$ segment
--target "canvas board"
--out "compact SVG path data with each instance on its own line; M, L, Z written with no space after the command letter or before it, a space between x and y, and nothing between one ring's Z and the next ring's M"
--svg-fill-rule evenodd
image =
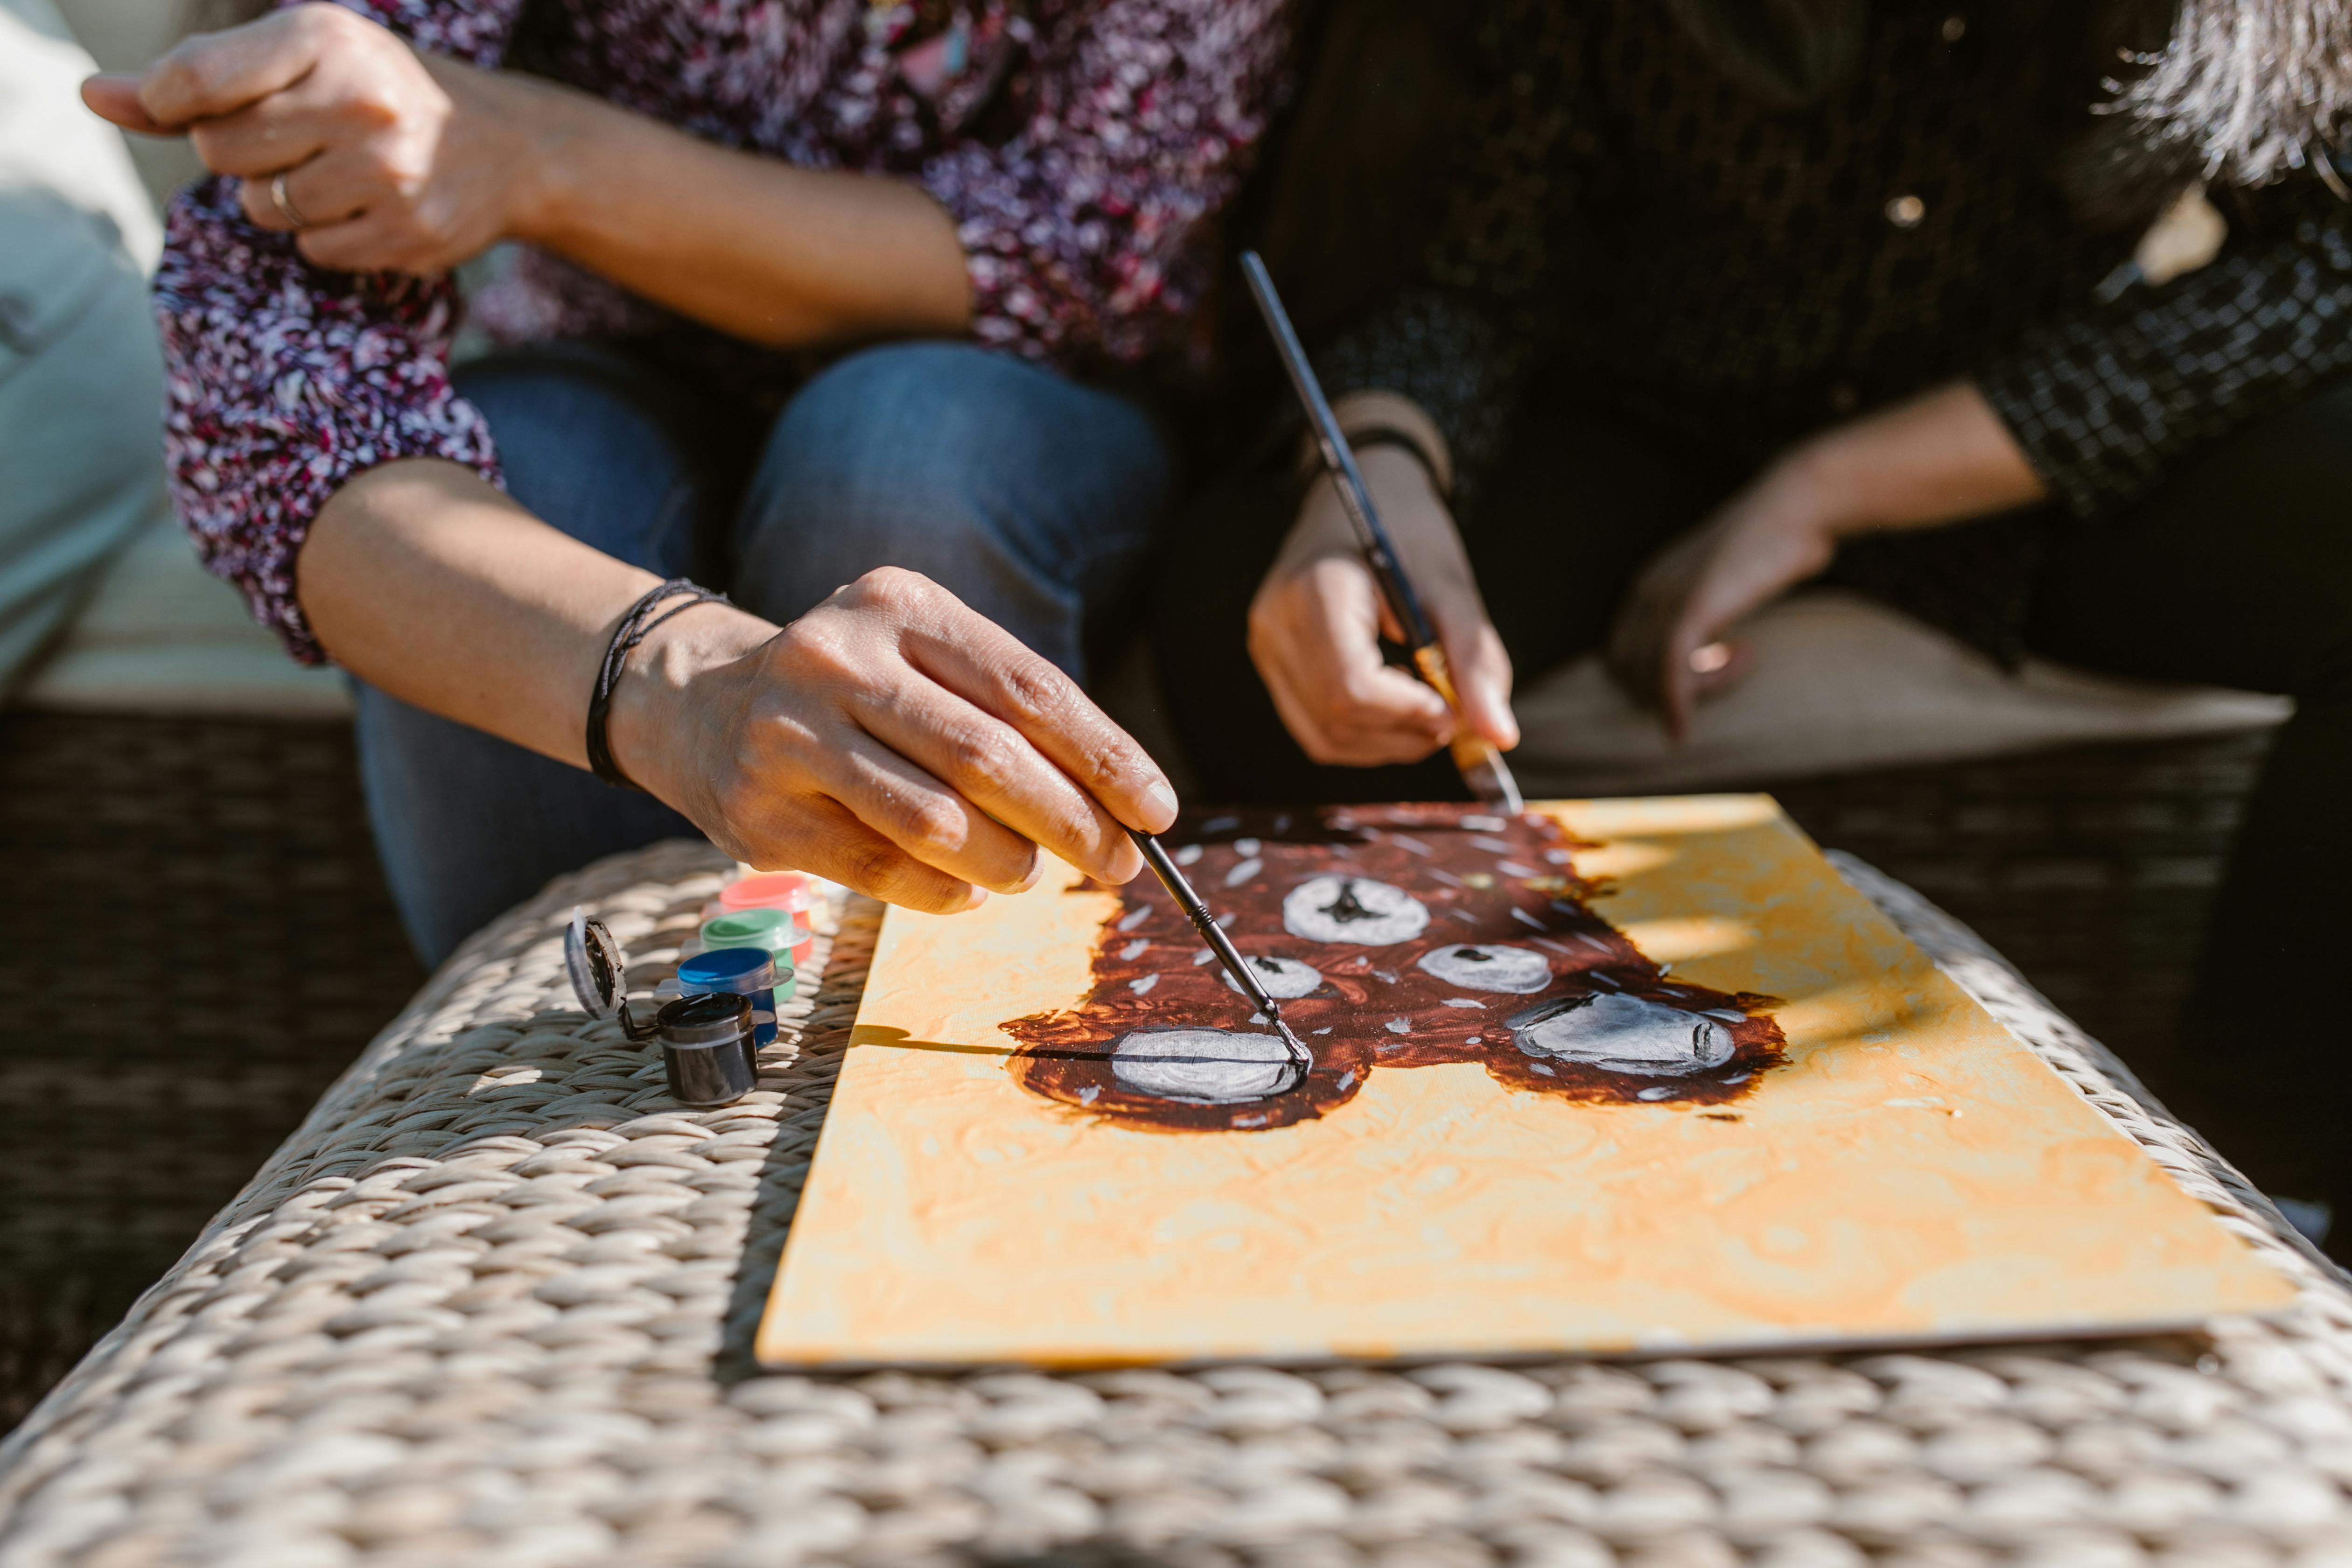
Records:
M1101 889L1055 863L1035 889L952 918L891 910L757 1343L769 1364L1015 1363L1073 1366L1234 1359L1419 1358L1874 1344L2148 1330L2285 1306L2294 1290L1843 883L1766 795L1544 804L1511 821L1450 805L1364 808L1193 820L1168 837L1317 1054L1304 1079L1259 1043L1272 1038L1155 884Z

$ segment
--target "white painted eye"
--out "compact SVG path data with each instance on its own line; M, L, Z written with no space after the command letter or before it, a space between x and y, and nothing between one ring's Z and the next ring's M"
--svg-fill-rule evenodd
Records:
M1269 956L1249 956L1245 960L1255 971L1268 994L1279 1000L1306 997L1322 985L1322 975L1309 965L1293 959ZM1238 994L1240 989L1231 973L1223 974L1224 984Z
M1461 943L1433 949L1417 961L1419 969L1451 984L1480 991L1524 994L1540 991L1550 982L1551 973L1545 956L1529 949L1488 944Z
M1430 916L1425 907L1403 889L1383 882L1355 877L1324 876L1300 883L1283 900L1284 927L1293 935L1313 942L1381 946L1410 940L1425 929Z
M1508 1020L1516 1044L1528 1056L1589 1064L1619 1072L1641 1076L1684 1076L1721 1065L1731 1058L1737 1047L1728 1030L1713 1019L1646 1000L1613 993L1562 999L1538 1005Z
M1111 1067L1119 1083L1130 1091L1184 1103L1218 1104L1246 1102L1285 1092L1297 1083L1301 1075L1284 1041L1277 1036L1202 1029L1139 1030L1122 1037L1114 1048Z

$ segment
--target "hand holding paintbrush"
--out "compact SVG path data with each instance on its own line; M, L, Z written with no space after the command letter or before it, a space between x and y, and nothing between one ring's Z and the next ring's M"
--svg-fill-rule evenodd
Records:
M1253 295L1303 407L1319 455L1376 586L1384 614L1412 658L1412 668L1454 716L1450 748L1457 768L1474 796L1516 813L1523 807L1520 793L1498 746L1470 726L1462 714L1462 701L1444 647L1373 501L1349 443L1331 410L1261 258L1245 251L1241 261Z

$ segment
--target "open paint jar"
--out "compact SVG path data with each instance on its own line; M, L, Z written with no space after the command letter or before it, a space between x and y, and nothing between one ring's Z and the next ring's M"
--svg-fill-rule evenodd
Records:
M656 1023L662 1047L667 1084L673 1098L690 1107L711 1107L730 1103L751 1089L756 1082L753 1007L749 996L716 993L685 996L662 1007Z
M636 1016L625 996L625 957L604 922L584 918L584 911L575 910L565 938L565 965L577 999L592 1019L616 1019L629 1040L660 1042L669 1089L681 1103L698 1108L730 1104L756 1084L758 1039L752 998L730 992L716 991L683 995L660 1008L650 1022ZM773 1005L767 1011L772 1038Z
M699 931L700 947L706 952L737 948L759 948L774 954L777 963L776 997L780 1003L796 995L793 965L807 957L814 939L789 910L757 909L723 913L705 921Z

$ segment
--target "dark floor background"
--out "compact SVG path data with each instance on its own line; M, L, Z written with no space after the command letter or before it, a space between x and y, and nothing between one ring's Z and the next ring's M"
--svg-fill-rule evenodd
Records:
M0 713L0 861L10 887L0 905L0 1429L13 1424L181 1253L424 978L397 925L368 839L348 724Z
M424 978L400 933L367 834L348 725L329 723L0 713L0 858L11 895L0 903L0 1430L14 1423L180 1254ZM2226 844L2269 737L2253 734L2213 741L2074 750L1989 763L1900 770L1770 786L1816 840L1859 854L1972 924L2060 1005L2166 1091L2172 1026Z

